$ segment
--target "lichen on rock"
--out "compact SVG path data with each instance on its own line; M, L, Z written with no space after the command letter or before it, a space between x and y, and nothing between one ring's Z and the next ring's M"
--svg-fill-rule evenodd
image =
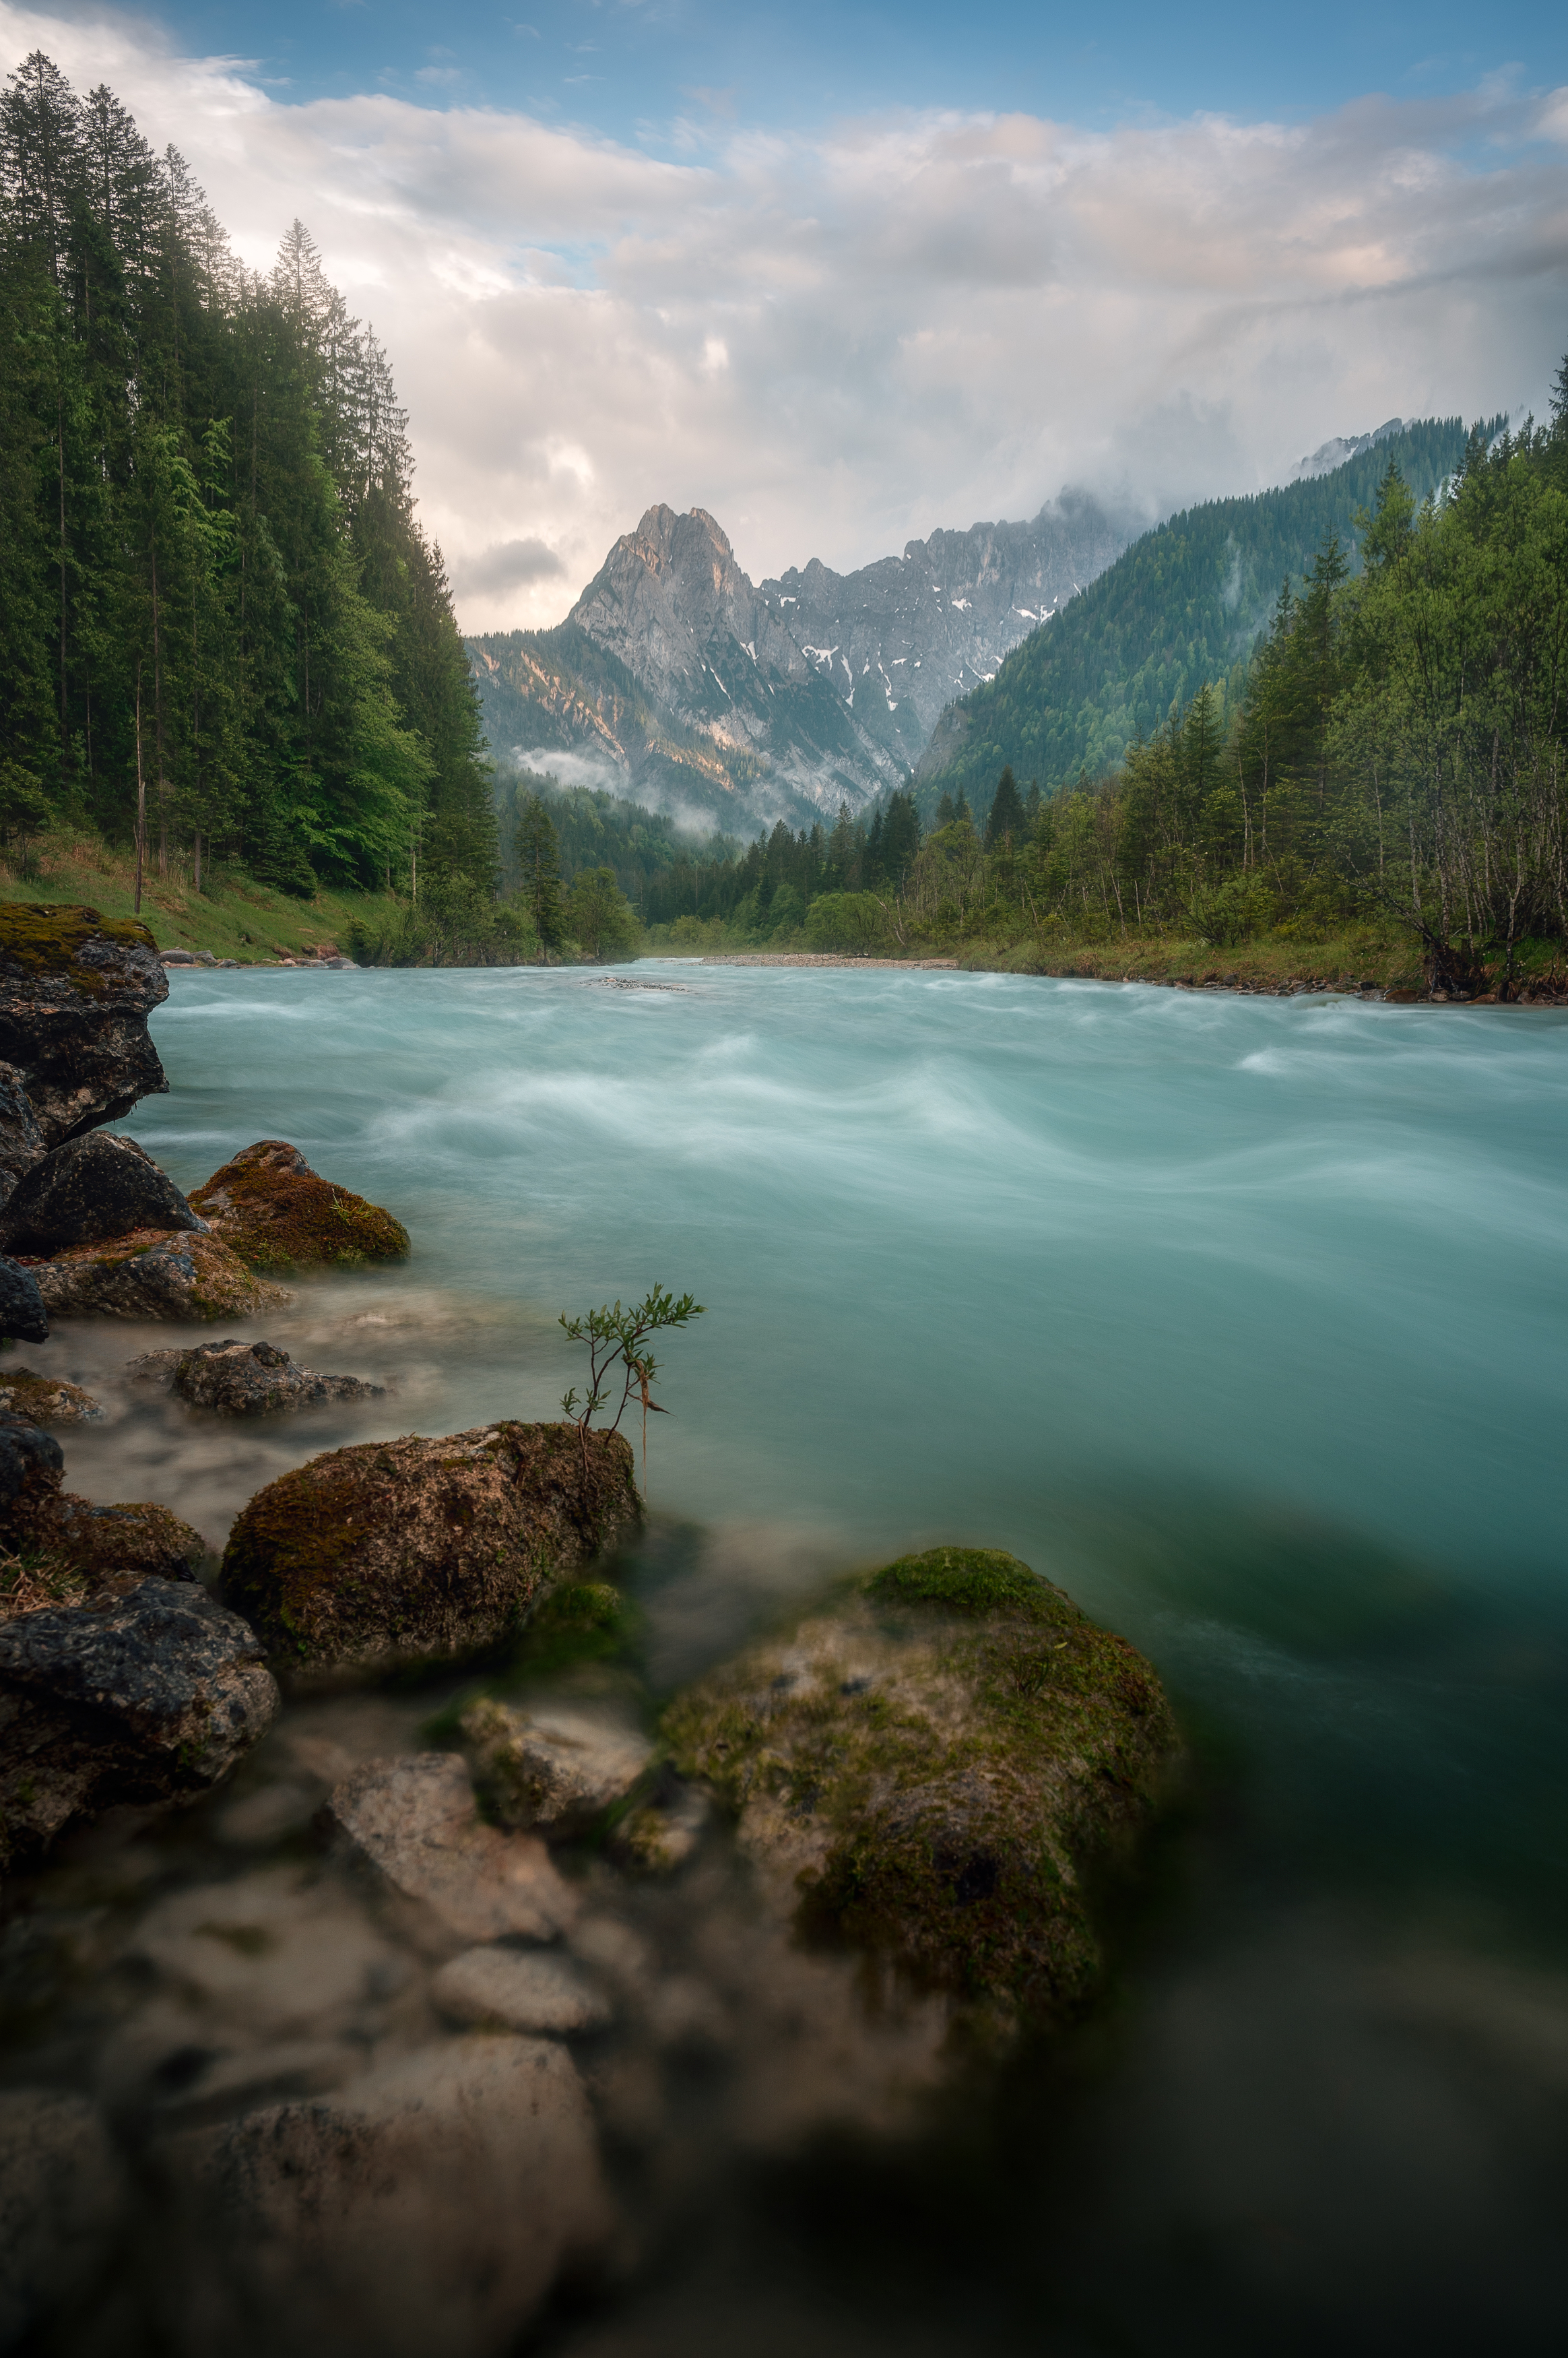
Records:
M296 1148L285 1141L267 1139L243 1150L191 1195L191 1206L242 1260L254 1268L283 1271L319 1265L351 1266L406 1257L411 1248L407 1232L391 1214L359 1195L320 1177Z
M758 1646L676 1698L663 1722L676 1768L706 1782L736 1818L740 1841L774 1899L806 1938L871 1953L914 1984L1011 2017L1058 2021L1084 2006L1102 1982L1106 1960L1100 1894L1131 1859L1176 1782L1183 1752L1171 1710L1154 1671L1125 1640L1097 1627L1060 1591L1009 1554L946 1548L897 1562L847 1589L785 1635Z
M631 1448L622 1435L589 1433L585 1445L571 1424L503 1422L436 1440L412 1436L326 1452L265 1487L236 1519L223 1563L222 1593L255 1626L275 1656L303 1668L463 1656L511 1636L550 1581L580 1566L637 1525L641 1516Z
M44 1425L101 1421L105 1412L85 1390L61 1379L39 1374L24 1366L8 1367L0 1362L0 1411L19 1415L37 1424Z
M113 1239L70 1248L46 1261L27 1262L49 1316L106 1315L142 1319L209 1320L253 1315L285 1303L289 1297L278 1288L257 1278L217 1236L141 1228Z

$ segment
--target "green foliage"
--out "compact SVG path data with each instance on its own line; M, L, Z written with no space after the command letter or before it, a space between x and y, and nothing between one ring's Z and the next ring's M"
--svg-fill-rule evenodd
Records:
M1109 771L1206 683L1217 687L1248 659L1282 580L1299 584L1317 551L1332 538L1349 544L1357 510L1371 503L1387 466L1395 465L1419 501L1461 467L1466 444L1461 421L1452 418L1412 425L1328 474L1248 497L1210 503L1175 515L1139 540L1060 612L1010 654L993 678L957 703L939 726L918 790L923 812L937 814L940 797L965 790L984 808L1004 763L1047 789ZM1494 435L1506 422L1498 417L1484 430Z
M870 892L826 893L811 903L805 927L806 944L810 950L869 953L886 945L890 934L882 904Z
M606 866L584 870L576 877L566 903L567 929L590 961L602 962L626 955L635 945L638 930L634 914L619 887L612 870Z
M0 761L34 780L56 819L95 823L112 845L127 842L135 824L137 766L146 779L148 868L166 875L175 848L189 846L197 877L216 857L303 898L322 884L354 887L460 878L482 893L497 884L496 827L477 706L439 557L415 520L408 443L384 352L327 281L308 233L296 222L266 278L243 270L177 150L155 157L124 108L102 86L81 100L48 59L35 51L0 93Z
M896 1561L871 1576L865 1592L881 1605L932 1606L967 1617L1021 1612L1033 1618L1051 1619L1061 1614L1061 1596L1020 1560L1004 1552L944 1548Z
M580 1397L575 1385L562 1397L562 1413L579 1426L587 1469L587 1434L594 1416L614 1402L616 1411L608 1429L616 1432L635 1390L643 1416L643 1453L645 1480L647 1414L669 1412L650 1397L659 1370L647 1344L656 1333L683 1328L695 1317L708 1314L689 1292L678 1298L655 1284L642 1303L623 1310L620 1301L570 1320L562 1313L559 1323L568 1340L587 1345L589 1362L587 1392Z
M535 791L520 798L516 838L516 855L522 901L529 913L540 953L546 957L559 948L565 937L564 904L559 875L557 840L552 817L543 796Z

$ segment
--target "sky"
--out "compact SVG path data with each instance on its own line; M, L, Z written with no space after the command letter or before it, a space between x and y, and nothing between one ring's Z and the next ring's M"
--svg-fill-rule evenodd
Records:
M579 0L440 9L411 0L195 0L157 10L0 4L4 68L41 47L81 88L109 81L154 143L181 148L247 263L264 270L296 215L312 231L329 275L386 345L412 426L422 519L444 548L465 629L536 628L561 619L616 538L657 501L712 513L754 579L816 557L845 569L942 528L1033 514L1067 485L1089 490L1141 518L1281 480L1322 442L1401 416L1541 412L1568 340L1568 9L1329 3L1312 11L1031 5L743 7L713 0Z

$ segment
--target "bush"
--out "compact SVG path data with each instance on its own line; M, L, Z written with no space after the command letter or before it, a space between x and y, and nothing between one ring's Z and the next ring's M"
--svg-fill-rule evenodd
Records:
M824 951L870 952L884 945L888 936L887 919L879 901L871 893L840 892L822 895L812 903L806 921L806 939L809 949Z
M639 930L634 914L609 866L581 871L574 881L566 903L565 920L568 931L589 961L601 962L628 954L635 947Z

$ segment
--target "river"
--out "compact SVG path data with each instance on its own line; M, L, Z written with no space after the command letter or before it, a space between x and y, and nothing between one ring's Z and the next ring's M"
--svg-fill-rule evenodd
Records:
M667 1687L827 1572L946 1540L1011 1549L1148 1651L1168 1682L1203 1761L1202 1798L1170 1855L1113 2006L1083 2040L1024 2069L908 2157L770 2164L597 2307L551 2315L537 2347L586 2358L682 2351L1183 2353L1557 2347L1568 2105L1568 1770L1562 1707L1568 1690L1568 1016L1271 999L946 972L744 969L663 961L618 972L178 973L153 1028L172 1084L124 1125L188 1188L252 1139L287 1137L324 1174L395 1210L416 1240L406 1267L305 1284L264 1330L308 1364L389 1382L388 1400L238 1433L118 1385L122 1361L168 1333L78 1325L27 1357L99 1390L111 1421L66 1438L69 1483L101 1498L158 1497L219 1541L233 1511L272 1473L339 1441L549 1415L580 1372L556 1317L659 1283L694 1291L707 1314L668 1345L646 1464L662 1567L647 1583L654 1679Z

